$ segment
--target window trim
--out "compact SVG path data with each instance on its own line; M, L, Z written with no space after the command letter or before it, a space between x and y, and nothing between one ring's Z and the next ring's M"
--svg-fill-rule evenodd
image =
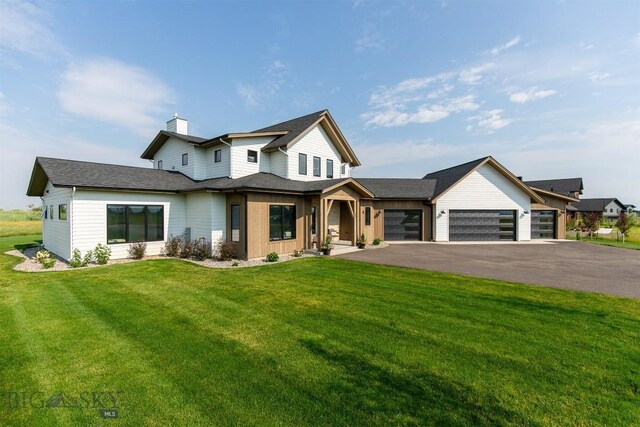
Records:
M307 154L303 153L299 153L298 160L298 174L300 175L304 175L306 176L308 172L308 165ZM304 162L302 159L304 156Z
M258 152L255 150L247 150L247 162L250 163L258 163ZM255 160L251 160L252 156L251 157L251 153L254 153L255 155Z
M275 243L285 241L291 241L296 240L297 232L297 224L296 209L297 207L295 203L280 203L276 204L269 204L268 216L269 222L269 243ZM281 210L281 238L271 238L271 209L274 207L279 207ZM284 237L285 230L284 225L284 207L289 207L293 208L293 228L291 233L291 237L287 238Z
M134 241L130 240L129 235L129 208L132 206L140 207L140 206L144 207L144 238L143 242L165 242L165 227L164 204L116 204L114 203L105 205L106 215L105 221L106 231L105 232L107 245L128 244L138 242L138 240ZM125 219L125 242L115 242L109 243L108 226L108 211L110 206L124 207ZM148 240L149 236L148 235L149 230L148 209L150 207L154 207L161 208L162 216L162 235L160 239L152 240Z
M188 153L183 153L182 156L182 166L188 166L189 161L188 156L189 158Z
M58 207L58 216L59 220L67 221L67 204L59 204ZM62 208L64 205L64 219L62 213Z
M221 163L222 161L222 149L218 149L214 151L214 163Z
M322 173L321 172L321 158L317 156L313 156L313 176L316 177L321 177ZM317 161L317 173L316 170L316 159Z
M230 209L230 241L233 242L240 242L241 226L241 211L240 204L231 204ZM237 239L236 241L233 237L234 233L234 220L233 222L234 216L234 208L237 208L238 222L238 229L237 227L238 233Z
M331 159L326 159L326 177L328 178L332 178L334 177L333 168L333 160Z

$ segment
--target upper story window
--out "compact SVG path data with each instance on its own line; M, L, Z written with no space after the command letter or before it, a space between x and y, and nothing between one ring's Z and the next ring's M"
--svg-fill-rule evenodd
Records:
M341 175L345 175L346 173L346 166L347 165L343 164L341 166Z
M258 161L258 155L257 151L252 150L248 150L247 153L247 161L251 163L257 163Z
M220 149L214 151L214 162L217 163L221 162L222 160L222 150Z
M183 155L182 153L182 166L187 166L188 164L188 153L184 153Z
M327 159L326 164L326 177L329 178L333 178L333 160L329 159Z
M299 153L299 174L302 175L307 175L307 155L302 153Z
M67 205L65 204L61 204L59 205L58 206L58 218L61 220L67 220Z
M157 169L162 170L163 168L163 162L164 161L160 160L158 161L157 162Z
M321 175L321 161L320 157L315 157L314 155L313 160L313 176L320 177Z

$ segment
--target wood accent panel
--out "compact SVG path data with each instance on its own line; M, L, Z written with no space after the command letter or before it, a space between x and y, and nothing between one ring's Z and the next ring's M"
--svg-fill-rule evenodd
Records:
M350 200L360 200L360 194L345 185L342 186L329 192L323 193L323 198L329 199Z
M432 240L432 207L429 205L424 205L422 201L414 200L361 200L359 209L360 215L361 233L363 232L369 242L376 238L384 239L384 209L417 209L422 210L422 233L421 240L426 241ZM371 226L365 226L365 207L372 207L371 218Z
M247 202L248 220L248 225L247 229L248 237L248 245L247 256L249 259L263 257L272 252L276 252L280 254L290 253L297 249L299 250L305 248L305 235L307 231L305 227L305 211L306 205L304 197L277 194L257 193L249 193ZM296 238L291 240L273 241L269 240L269 205L296 205Z

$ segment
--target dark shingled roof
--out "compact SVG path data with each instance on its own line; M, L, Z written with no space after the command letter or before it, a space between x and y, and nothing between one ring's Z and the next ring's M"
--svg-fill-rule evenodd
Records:
M479 159L449 168L427 174L423 179L432 180L436 181L435 189L432 197L436 197L443 193L462 178L479 165L487 160L491 156L487 156Z
M41 157L37 156L27 194L31 196L41 196L45 188L48 178L55 186L134 190L175 192L191 184L192 180L180 173L148 168L117 165L60 159Z
M415 179L393 178L356 178L356 180L374 194L377 199L407 199L428 200L433 196L437 181L429 179Z
M551 179L545 180L523 181L529 186L567 196L574 197L574 193L582 194L583 188L583 183L582 178L568 178L564 179Z
M196 181L178 172L140 167L136 167L50 158L38 157L35 163L27 195L32 196L42 196L48 179L56 186L86 188L140 191L185 192L211 190L215 191L256 190L297 193L301 194L318 192L342 182L348 182L351 178L313 181L307 182L290 180L268 173L258 173L235 179L224 177L200 181Z
M612 202L616 202L620 207L620 208L624 209L624 205L616 198L609 197L611 198L602 198L582 199L578 202L574 202L572 205L576 211L581 212L602 212L607 205Z
M286 121L253 131L252 133L280 131L288 131L288 133L273 140L262 149L266 151L274 149L286 147L289 143L295 139L306 130L315 122L320 119L323 115L327 113L327 109L316 112L300 117Z

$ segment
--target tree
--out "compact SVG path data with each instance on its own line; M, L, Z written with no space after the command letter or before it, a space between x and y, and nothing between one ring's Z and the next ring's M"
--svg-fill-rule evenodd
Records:
M599 216L598 212L588 212L583 215L583 225L587 228L590 238L593 238L593 234L599 229Z
M39 219L41 215L42 210L42 206L36 206L33 204L29 204L28 207L27 213L27 217L30 221L31 220Z
M633 225L633 221L629 217L624 211L622 211L615 225L618 229L622 235L622 240L624 244L625 238Z

